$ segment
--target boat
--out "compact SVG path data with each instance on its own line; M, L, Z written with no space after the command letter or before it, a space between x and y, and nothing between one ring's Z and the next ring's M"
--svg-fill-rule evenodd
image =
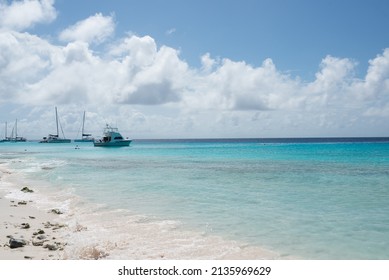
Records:
M1 142L26 142L26 138L19 136L18 137L17 130L17 120L16 118L15 124L12 130L10 138L8 135L7 137L7 128L8 126L6 121L5 125L5 138L1 140L0 141Z
M56 119L56 127L57 133L55 134L49 134L49 136L47 137L43 137L43 139L39 142L42 143L70 143L71 141L71 139L66 139L63 132L62 127L61 126L62 135L63 133L63 138L59 137L59 128L58 124L59 124L58 118L57 107L55 107Z
M6 121L5 123L5 135L4 139L0 140L0 142L10 142L10 140L11 138L7 136L7 128L8 126Z
M9 141L12 142L26 142L26 138L24 137L18 136L17 131L17 119L16 119L14 128L13 128L10 139Z
M82 128L82 132L81 136L82 135L81 139L75 139L74 142L93 142L94 140L94 138L90 135L92 134L86 133L84 132L85 116L85 110L83 116Z
M120 133L119 134L118 128L111 127L110 125L106 124L106 126L103 133L104 136L100 139L94 141L94 146L97 147L122 147L129 146L132 141L132 140L128 139L124 139Z

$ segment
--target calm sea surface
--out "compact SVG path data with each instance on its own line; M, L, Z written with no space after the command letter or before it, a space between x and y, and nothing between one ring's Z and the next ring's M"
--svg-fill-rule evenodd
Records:
M43 207L56 207L64 210L69 225L76 229L74 236L69 237L69 244L78 245L68 252L68 258L80 258L88 253L80 244L97 248L106 258L153 258L164 257L189 259L237 257L243 249L242 257L259 257L255 250L259 248L271 253L272 258L337 259L389 259L389 139L378 138L324 139L147 140L134 140L129 148L95 148L92 143L77 143L80 149L75 149L76 144L6 143L0 143L0 165L11 170L13 183L18 187L24 183L36 190L34 199ZM9 188L8 184L2 182L1 189ZM16 191L11 195L18 196Z

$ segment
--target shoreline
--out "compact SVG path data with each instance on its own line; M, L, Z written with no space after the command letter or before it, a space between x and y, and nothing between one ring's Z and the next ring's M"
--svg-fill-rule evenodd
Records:
M20 192L26 199L18 199L7 197L12 193L2 189L0 191L0 260L21 260L25 259L40 260L58 260L64 258L64 248L66 245L63 235L68 229L65 224L60 223L58 213L38 209L35 205L30 196L35 190L28 188L23 189L21 186ZM11 172L2 168L0 171L0 181L4 183L6 178Z
M166 221L154 220L142 215L127 212L119 209L113 210L100 211L92 205L85 207L67 207L63 210L58 203L49 203L42 206L38 197L43 194L39 188L31 187L19 175L17 181L13 180L16 174L0 165L0 260L21 260L25 259L40 260L92 260L127 259L138 260L175 259L179 260L212 259L280 259L279 255L262 248L249 246L232 240L226 240L217 236L205 236L200 232L190 232L180 229L179 223L172 221ZM25 240L26 246L10 249L10 238ZM23 191L25 185L28 189ZM61 208L51 208L55 206Z

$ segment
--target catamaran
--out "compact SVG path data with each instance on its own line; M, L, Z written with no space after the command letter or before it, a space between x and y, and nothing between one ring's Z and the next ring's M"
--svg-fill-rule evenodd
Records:
M16 119L14 127L12 130L11 136L10 138L10 142L26 142L26 138L19 136L18 137L17 130L17 119Z
M59 135L59 123L58 118L57 107L55 107L56 121L56 127L57 133L55 134L49 134L49 136L47 137L43 137L43 139L39 142L42 143L70 143L71 141L71 139L67 139L65 138L61 125L61 129L63 137L64 138L60 138Z
M93 142L94 140L94 138L90 135L92 134L86 133L84 132L85 116L85 110L83 116L82 128L82 132L81 136L82 135L81 139L75 139L74 142Z
M5 138L1 140L0 141L1 142L26 142L26 138L24 137L18 136L17 131L17 120L16 118L15 124L12 130L10 138L8 135L7 137L7 128L8 126L6 121L5 125Z
M9 142L10 141L10 137L7 136L7 128L8 126L6 121L5 123L5 135L4 139L0 140L0 142Z

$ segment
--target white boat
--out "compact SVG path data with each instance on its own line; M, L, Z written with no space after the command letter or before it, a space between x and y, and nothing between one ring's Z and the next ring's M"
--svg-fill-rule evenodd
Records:
M93 142L94 140L95 139L91 136L92 135L84 132L85 116L85 110L83 116L82 128L82 132L81 136L82 135L81 139L75 139L74 142Z
M62 130L62 126L61 129L63 136L63 138L59 137L59 128L58 124L59 124L58 118L57 107L55 107L56 119L56 126L57 134L49 134L49 136L47 137L43 137L43 139L39 142L42 143L70 143L71 141L71 139L66 139Z
M5 135L4 139L0 140L0 142L10 142L10 140L11 138L7 136L7 128L8 126L6 121L5 123Z
M129 146L132 141L132 140L128 139L124 139L120 133L118 132L118 128L111 127L110 125L106 124L106 126L103 133L104 136L100 139L94 141L94 146L97 147L120 147Z
M6 121L5 126L5 138L1 140L0 141L1 142L26 142L26 138L19 136L18 137L17 130L17 120L16 118L15 124L12 130L11 135L9 138L7 135L7 128L8 126Z
M26 142L26 138L19 136L18 137L17 130L17 119L16 119L14 128L13 128L10 139L9 141L12 142Z

